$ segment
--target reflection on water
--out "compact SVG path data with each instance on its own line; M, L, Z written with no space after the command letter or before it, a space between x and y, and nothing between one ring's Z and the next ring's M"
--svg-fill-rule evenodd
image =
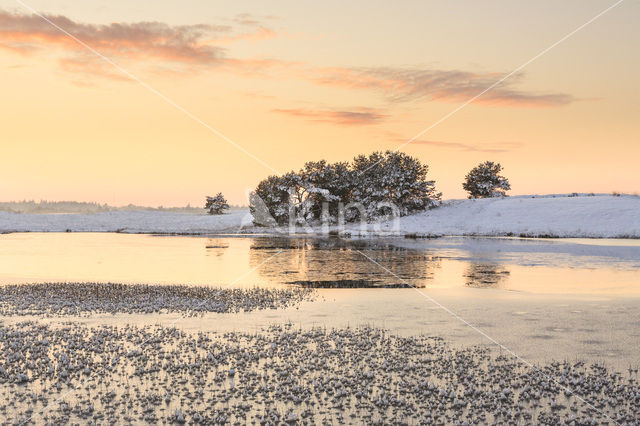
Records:
M247 237L185 237L89 233L29 234L0 235L0 283L68 281L225 285L237 287L287 287L294 283L319 287L382 287L410 283L423 288L423 297L414 290L379 288L328 288L317 291L318 299L288 308L230 315L216 314L190 319L175 315L96 314L76 321L98 324L120 325L124 323L173 325L180 318L180 327L196 332L205 330L257 332L269 324L291 322L301 326L344 327L348 325L373 325L389 329L394 333L435 335L463 344L486 343L484 336L449 314L453 312L530 361L583 358L593 361L605 360L621 368L638 364L637 348L640 344L640 289L639 246L593 246L563 242L452 238L427 241L396 239L369 242L335 239ZM4 317L1 322L24 320ZM449 309L445 312L431 298Z
M208 255L218 256L218 257L223 255L226 249L229 248L229 244L227 242L221 241L220 242L216 242L216 244L209 244L205 246Z
M464 275L466 279L466 286L478 288L498 288L502 282L506 280L511 273L504 266L491 263L483 263L471 262L467 268Z
M259 269L260 274L272 280L320 288L356 288L389 287L398 288L414 286L423 288L433 277L436 269L440 268L440 259L424 252L394 246L388 243L356 241L337 239L306 239L272 238L254 238L250 252L250 266L255 267L262 265Z
M238 237L208 237L162 236L99 233L28 233L0 235L0 283L67 281L184 284L201 284L215 286L253 287L257 286L280 287L294 284L324 288L347 287L403 287L408 283L414 286L433 289L452 288L513 290L530 293L623 296L640 297L640 268L635 267L640 257L640 247L576 244L552 241L520 241L499 239L457 238L422 241L409 241L402 239L362 241L333 238L295 238L252 236Z

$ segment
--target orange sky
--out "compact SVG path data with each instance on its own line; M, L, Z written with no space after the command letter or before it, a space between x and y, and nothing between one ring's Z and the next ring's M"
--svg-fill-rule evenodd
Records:
M119 66L120 70L15 1L0 0L0 85L2 94L0 148L0 201L28 199L95 201L113 204L173 205L202 204L205 195L222 191L232 203L246 204L246 192L268 174L296 169L309 159L348 160L357 154L396 148L614 3L613 1L519 2L403 2L401 7L383 2L240 2L192 1L187 8L168 1L141 2L99 1L78 5L56 0L24 2ZM637 111L640 106L640 31L640 3L625 1L402 149L431 165L431 176L446 198L464 197L461 185L464 174L481 160L501 161L515 194L567 192L640 192L640 124Z

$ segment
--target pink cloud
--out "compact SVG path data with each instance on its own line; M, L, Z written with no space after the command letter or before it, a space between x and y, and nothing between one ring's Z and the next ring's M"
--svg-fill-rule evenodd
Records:
M114 23L106 25L82 24L60 15L46 15L47 19L102 53L121 57L140 58L153 58L164 61L179 62L215 63L222 60L224 49L208 44L204 41L214 34L229 32L230 28L225 26L203 25L173 26L161 22ZM0 44L16 48L44 48L56 47L69 51L84 51L86 48L35 14L31 15L16 14L0 11L0 34L2 38Z
M389 116L368 108L359 108L354 110L321 110L299 109L274 109L273 112L288 115L294 117L307 119L311 121L329 123L348 126L369 125L378 123Z
M253 58L238 59L227 56L227 51L222 45L242 40L259 41L281 36L286 33L273 31L251 14L240 14L231 22L242 30L236 31L232 25L210 25L206 24L174 26L159 22L115 23L102 25L80 23L61 15L45 15L49 20L106 56L120 61L135 60L154 72L171 75L196 73L213 67L246 76L307 79L317 85L330 86L352 90L368 90L378 93L389 102L396 103L415 101L465 102L482 92L501 78L503 73L415 68L381 67L357 68L333 67L313 67L306 64L275 59ZM72 56L60 60L61 69L72 72L118 79L112 72L106 69L97 56L89 55L85 47L38 16L13 13L0 10L0 48L27 55L45 49L56 49ZM473 103L492 106L549 107L566 105L576 100L572 95L561 93L537 93L516 88L523 78L523 74L517 74L476 99ZM327 119L333 113L332 121L350 123L372 123L382 119L375 112L343 111L344 115L341 119L338 111L325 111L323 116Z
M386 67L374 68L329 68L317 68L308 78L316 84L354 89L365 89L377 91L391 102L398 102L422 100L430 100L452 102L464 102L483 92L503 76L499 73L476 73L467 71L426 69L410 69ZM565 105L575 100L571 95L559 93L541 94L519 90L514 87L522 79L523 74L514 76L493 88L474 101L480 104L503 106L507 105L512 106L545 107Z
M278 37L279 33L254 20L243 22L250 28L239 31L228 25L210 25L206 24L174 26L159 22L115 23L102 25L80 23L61 15L43 15L50 21L109 58L124 60L144 60L146 66L155 67L155 72L165 69L169 73L192 73L204 67L219 66L236 67L245 72L273 65L279 62L263 59L251 59L247 60L228 58L222 44L240 40L256 41ZM91 74L112 78L119 78L102 66L100 57L90 54L84 46L36 14L26 15L0 10L0 48L23 54L32 54L45 49L57 49L73 56L60 59L61 68L66 71Z

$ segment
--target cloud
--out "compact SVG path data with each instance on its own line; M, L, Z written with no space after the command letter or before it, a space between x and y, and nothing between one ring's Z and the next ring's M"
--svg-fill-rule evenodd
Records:
M49 20L99 52L128 68L138 66L157 74L172 75L192 74L213 68L238 75L253 77L297 78L309 80L318 85L339 87L351 90L367 90L376 92L392 103L424 101L465 102L482 92L501 78L503 73L415 68L383 67L353 68L337 67L314 67L307 64L270 58L228 58L226 45L243 40L254 41L290 36L284 31L275 31L262 22L270 17L257 17L250 14L240 14L227 21L229 25L174 25L158 22L95 24L80 23L61 15L43 15ZM123 80L106 67L98 56L91 54L85 47L44 20L40 16L6 12L0 9L0 48L25 55L41 51L52 52L64 58L58 60L63 70L89 77L98 76ZM565 105L577 100L570 95L562 93L536 93L516 88L525 76L519 72L476 99L473 103L497 106L549 107ZM323 118L337 122L369 124L383 119L376 112L362 111L305 111L310 120L314 112L318 122Z
M227 58L223 45L241 40L257 41L276 37L280 34L246 15L239 26L248 27L237 31L230 25L213 25L203 24L174 26L159 22L113 23L104 25L80 23L61 15L45 15L47 19L105 56L119 61L134 60L154 68L155 72L182 73L191 73L199 71L204 67L221 66L241 68L247 72L252 69L269 65L268 60L251 59L247 60ZM0 10L0 48L23 54L32 54L39 51L56 49L68 55L59 62L63 70L118 79L111 70L106 70L99 57L89 52L84 46L35 14L27 15Z
M103 61L96 61L94 56L90 55L78 55L71 58L63 58L59 60L59 66L64 71L77 74L88 75L94 77L98 76L117 81L133 81L127 75L114 68L113 66ZM74 84L85 87L93 87L94 85L86 81L75 80Z
M522 144L518 142L500 142L488 144L477 144L477 145L455 142L434 141L426 140L415 140L409 143L412 145L424 145L442 148L453 149L460 150L458 151L474 152L497 153L508 152L521 146ZM406 143L408 140L397 139L397 143Z
M62 15L44 15L47 19L105 55L116 55L120 57L143 58L153 58L169 62L204 63L215 63L223 57L223 49L208 42L220 33L227 33L232 29L227 26L197 25L172 26L159 22L113 23L106 25L85 24L76 22ZM27 15L0 11L0 32L2 45L17 48L21 46L32 48L58 47L64 50L79 51L86 48L35 14Z
M27 43L15 42L4 42L0 40L0 49L6 50L12 53L23 55L27 55L33 53L37 50L37 47Z
M348 126L368 125L377 124L389 116L372 109L366 108L358 108L354 110L321 110L299 109L274 109L273 112L284 114L294 117L307 119L311 121L329 123Z
M235 16L234 21L239 24L243 25L252 26L256 26L260 25L260 22L258 18L257 18L253 15L249 13L240 13Z
M356 89L368 89L380 92L391 102L402 102L420 100L428 100L454 102L464 102L479 94L504 76L500 73L478 73L456 70L416 69L385 67L371 68L318 68L308 77L317 84ZM576 100L570 95L561 93L541 94L519 90L513 87L524 78L522 73L511 77L487 92L473 102L481 104L538 107L548 107L568 104Z
M276 31L269 28L264 27L260 27L251 31L243 33L221 37L215 40L220 43L231 43L239 41L249 41L254 42L272 39L279 37L281 34Z

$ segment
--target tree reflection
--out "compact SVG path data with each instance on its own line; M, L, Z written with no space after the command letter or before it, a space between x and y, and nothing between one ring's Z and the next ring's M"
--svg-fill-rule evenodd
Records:
M266 277L286 283L325 288L384 287L424 287L434 274L434 270L440 267L440 259L425 252L398 247L382 242L357 241L334 238L325 239L311 238L302 238L267 237L254 239L250 252L250 266L258 267L258 273Z
M208 239L205 247L207 256L212 255L218 257L222 256L226 250L230 245L222 239Z
M492 263L480 263L475 262L470 263L464 274L466 281L466 286L478 288L495 288L500 287L501 282L502 282L509 277L510 273L504 266Z

